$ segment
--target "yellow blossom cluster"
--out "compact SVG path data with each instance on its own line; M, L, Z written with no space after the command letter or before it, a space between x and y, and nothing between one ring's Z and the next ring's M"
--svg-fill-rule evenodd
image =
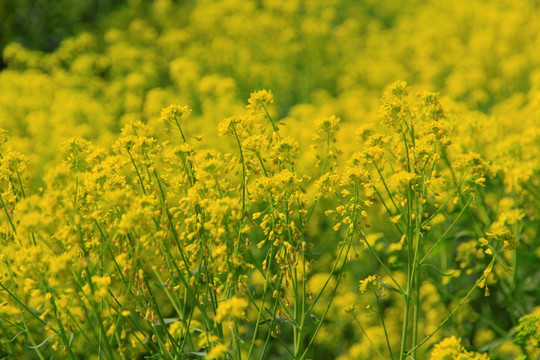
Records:
M7 0L0 3L0 311L0 358L183 359L450 359L538 359L540 175L540 4L524 0L389 1L319 0L210 0L190 1L92 0L75 4Z

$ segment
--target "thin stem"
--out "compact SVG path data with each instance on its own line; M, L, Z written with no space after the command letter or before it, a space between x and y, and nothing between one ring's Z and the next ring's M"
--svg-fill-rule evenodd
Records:
M384 332L387 345L390 355L391 359L394 359L389 339L387 330L384 319L382 307L379 298L379 296L375 290L376 289L372 289L375 295L378 306L379 311L378 312Z
M444 239L445 237L448 233L456 224L465 211L472 200L472 195L468 200L465 205L457 216L451 224L439 238L436 242L428 251L424 256L419 262L419 264L423 264L424 262L427 258L437 247Z
M392 280L399 290L400 294L404 296L405 292L399 283L393 276L390 270L386 265L380 258L373 247L370 245L365 235L361 232L360 233L360 237L361 235L362 239L368 247L368 248L375 257L381 266L389 276Z
M261 306L259 309L255 328L248 352L247 359L251 359L251 354L254 348L256 338L260 327L257 325L260 323L263 311L264 311L264 305L269 283L270 269L270 263L267 268L265 279L266 279L263 290L262 298L261 302ZM271 261L273 254L274 247L272 244L270 251L270 255L266 258Z
M268 118L269 119L273 129L273 132L277 134L279 138L279 135L277 127L274 122L267 109L266 108L266 107L263 103L262 107L264 110Z
M470 297L479 284L485 279L486 275L483 274L476 282L475 284L469 291L466 295L454 309L441 323L434 331L427 336L420 342L411 349L404 355L409 355L425 343L436 333L448 322L451 318L461 307ZM496 257L495 255L488 266L489 267L493 266L495 261Z
M352 313L353 318L361 331L375 351L380 358L384 360L385 358L380 351L375 345L367 334L366 332L361 325L356 315L357 314Z
M14 224L6 206L5 202L4 202L2 194L0 192L0 201L7 217L10 224L13 230L14 234L17 234L17 230Z
M306 357L308 352L313 344L318 333L323 324L327 314L330 308L336 293L338 286L343 275L344 270L346 263L348 254L350 250L352 243L352 239L347 243L347 248L344 255L344 262L338 273L337 279L328 303L322 316L311 338L302 355L299 359L302 360ZM339 257L336 261L336 263L339 262Z
M393 198L385 180L381 170L379 168L372 157L370 155L370 158L373 164L379 175L381 182L382 182L387 193L398 214L401 213Z

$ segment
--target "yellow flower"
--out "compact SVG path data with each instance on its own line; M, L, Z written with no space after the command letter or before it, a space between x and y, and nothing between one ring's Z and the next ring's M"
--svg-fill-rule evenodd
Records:
M359 289L361 293L363 293L367 291L371 288L376 289L382 289L383 287L382 283L380 282L379 277L378 275L371 275L366 278L360 281L359 285Z
M179 124L183 116L191 113L191 109L187 106L171 105L162 109L161 114L160 121L165 124L170 123L176 124L178 122Z
M218 344L212 348L205 358L206 359L212 360L216 360L225 359L228 353L228 349L226 345L222 344Z
M321 118L316 122L316 131L313 137L314 140L322 139L326 140L326 138L335 134L338 130L340 125L341 119L333 115Z
M255 112L264 108L266 109L269 105L273 103L273 93L269 90L261 90L251 93L250 97L248 101L247 109Z
M220 303L218 307L215 320L218 322L231 321L235 321L240 320L244 318L246 314L246 309L248 305L248 301L244 298L237 297L233 297Z
M452 337L443 339L442 341L435 345L431 353L430 360L452 360L456 359L465 360L489 360L489 357L487 355L473 352L466 351L466 350L461 343L461 339L452 336Z
M7 130L0 128L0 145L1 145L7 142L9 138Z
M228 118L227 118L220 122L218 127L220 135L234 135L236 131L237 126L242 122L242 118L238 116L233 116Z
M83 288L84 293L88 296L90 296L93 288L93 292L94 300L98 302L105 298L108 294L109 286L111 283L111 279L109 275L103 276L98 276L96 275L91 277L92 285L88 284L84 285Z

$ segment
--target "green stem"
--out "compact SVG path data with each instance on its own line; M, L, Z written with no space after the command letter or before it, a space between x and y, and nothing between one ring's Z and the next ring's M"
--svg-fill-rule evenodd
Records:
M343 257L344 261L342 266L339 271L334 288L331 295L328 303L322 316L319 320L319 322L309 342L301 356L298 360L304 360L308 352L311 348L319 331L323 324L327 314L330 308L334 298L337 291L338 286L342 278L346 263L348 254L350 250L352 243L352 239L347 243L347 248L345 252ZM341 259L337 258L336 263Z
M377 253L369 243L365 235L361 232L360 234L362 238L362 239L368 247L368 248L375 257L381 266L389 276L399 290L400 294L404 296L405 292L399 283L393 276L390 270L377 254Z
M17 231L15 226L9 213L3 198L2 194L0 192L0 201L7 217L11 226L13 230L14 234L17 234Z
M427 258L437 247L444 239L445 237L451 229L455 226L457 222L463 214L472 200L472 195L468 200L465 205L457 216L452 223L439 238L436 242L428 251L424 256L419 262L419 264L423 264L424 262Z
M264 105L264 103L262 106L272 126L274 132L279 136L278 130L275 124L268 111Z
M137 175L140 182L141 188L144 195L147 195L145 189L143 180L138 168L132 155L129 149L127 149L127 153L128 153L132 163L135 169Z
M358 326L363 334L366 338L377 354L382 360L386 359L372 341L366 332L361 325L356 315L356 314L353 313L352 315L355 322Z
M382 172L377 165L374 159L370 155L370 158L373 164L379 175L381 182L382 182L385 189L397 213L399 214L401 213L393 198L386 182L382 173Z
M377 302L379 311L378 312L384 332L387 345L390 354L390 358L393 360L394 358L391 347L388 335L387 329L385 323L383 314L383 310L379 299L379 296L375 290L373 289Z
M474 291L485 277L484 273L477 281L473 287L469 291L466 295L454 309L441 323L434 331L427 336L420 342L411 349L404 355L409 355L425 343L436 333L448 322L451 318L461 307L470 297ZM495 255L488 266L488 267L492 267L495 261L496 257Z
M406 356L405 351L406 351L408 335L409 319L411 296L414 280L413 278L415 266L414 261L413 237L412 212L413 207L411 191L409 190L407 194L407 250L408 255L407 270L407 290L404 296L405 305L404 307L402 331L400 354L400 359L404 359Z
M415 275L413 280L415 285L414 287L413 322L412 347L416 346L418 335L418 328L420 309L420 283L421 279L420 274L420 268L416 263L415 268ZM416 351L414 351L412 356L416 359Z
M267 292L269 287L270 267L270 262L273 256L274 247L272 244L269 255L267 258L268 260L267 272L266 270L265 280L266 279L264 287L262 296L261 305L259 309L255 328L248 352L247 359L251 359L251 355L254 348L255 343L258 332L260 327L259 324L261 320L264 309L265 300Z

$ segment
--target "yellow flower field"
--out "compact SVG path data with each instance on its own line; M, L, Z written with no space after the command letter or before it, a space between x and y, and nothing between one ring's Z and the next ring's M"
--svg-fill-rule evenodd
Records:
M470 1L304 0L126 0L52 1L0 0L0 329L0 359L321 359L534 360L540 358L540 11L540 2L531 0Z

